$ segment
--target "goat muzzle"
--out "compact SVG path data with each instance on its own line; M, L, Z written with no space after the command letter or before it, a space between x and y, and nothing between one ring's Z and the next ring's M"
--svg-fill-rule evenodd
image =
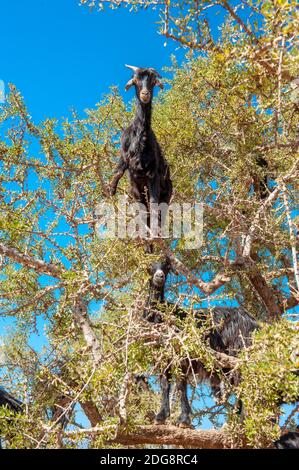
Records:
M153 276L153 282L155 286L160 287L164 285L165 281L165 275L163 271L161 270L159 270L155 272Z
M140 98L142 102L146 104L150 102L151 98L151 93L148 91L141 91L140 94Z

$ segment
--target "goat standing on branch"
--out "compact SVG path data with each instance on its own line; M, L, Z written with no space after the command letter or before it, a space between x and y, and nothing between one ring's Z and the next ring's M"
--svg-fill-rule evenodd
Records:
M129 80L125 88L127 90L133 86L135 87L137 99L136 113L133 121L130 125L123 133L121 140L121 156L110 186L110 192L113 196L116 192L118 182L128 168L132 195L136 201L146 207L147 213L147 226L150 227L154 236L158 235L157 231L158 225L158 216L157 205L161 203L169 204L172 194L172 183L170 177L169 167L162 154L161 150L151 126L152 102L154 86L164 87L159 79L160 75L152 68L141 68L133 66L126 66L133 70L134 74L133 78ZM153 219L151 224L150 212Z
M209 313L211 314L214 327L206 334L207 345L216 352L223 353L234 358L238 352L251 344L252 333L258 328L257 322L241 307L234 308L226 307L215 307L211 313L208 309L202 309L194 310L194 315L199 326L208 320ZM182 359L180 366L181 373L177 381L177 388L180 397L181 413L178 419L178 425L182 427L189 427L191 423L191 408L187 396L187 386L188 376L197 375L200 381L206 381L210 383L215 399L222 399L222 381L217 373L209 371L200 360L191 360ZM173 315L182 320L189 314L183 309L166 301L164 293L167 276L171 268L169 261L154 263L151 268L151 275L149 293L144 315L149 322L160 323L164 320L159 303L171 306ZM169 398L171 383L171 358L168 366L164 371L161 378L162 396L161 408L156 417L156 424L163 424L170 415L170 402ZM239 378L237 373L229 377L232 384L238 383ZM242 403L238 401L238 412L242 412ZM228 373L230 368L223 367L223 373Z

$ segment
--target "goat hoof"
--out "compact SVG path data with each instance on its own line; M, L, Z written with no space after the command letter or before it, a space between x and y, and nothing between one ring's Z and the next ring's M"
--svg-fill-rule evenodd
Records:
M193 424L192 426L190 418L179 418L176 424L177 426L181 428L185 428L194 429Z
M194 429L194 426L190 423L184 422L180 422L176 424L178 425L177 426L181 428L190 429Z
M154 420L154 424L160 426L160 425L164 425L166 424L166 420L162 420L156 419Z
M164 413L162 414L160 414L160 413L156 415L154 420L154 424L158 425L162 425L166 424L167 417Z

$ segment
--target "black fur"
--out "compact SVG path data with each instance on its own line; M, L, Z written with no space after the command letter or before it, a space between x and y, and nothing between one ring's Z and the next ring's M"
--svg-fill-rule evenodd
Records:
M11 410L17 413L22 411L23 410L23 406L21 402L8 393L4 388L0 387L0 406L6 406Z

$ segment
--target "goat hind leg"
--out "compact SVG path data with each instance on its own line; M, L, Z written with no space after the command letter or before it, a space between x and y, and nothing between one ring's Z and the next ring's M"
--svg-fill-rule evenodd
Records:
M187 395L187 377L182 377L184 378L180 378L177 382L177 389L179 394L180 400L181 412L177 422L178 426L183 427L188 427L188 428L192 427L191 420L191 409Z
M170 415L170 392L171 382L170 384L171 376L169 370L166 370L163 374L161 379L162 397L161 406L160 410L156 416L155 419L155 423L158 424L164 424L166 420Z

